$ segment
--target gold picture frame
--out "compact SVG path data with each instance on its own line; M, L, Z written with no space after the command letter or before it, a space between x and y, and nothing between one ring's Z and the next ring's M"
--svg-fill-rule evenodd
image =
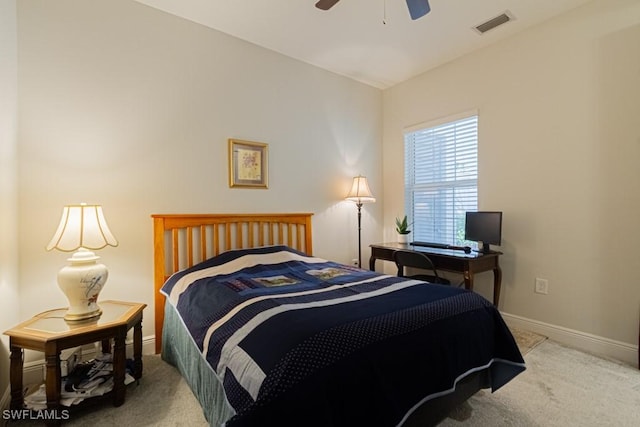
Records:
M254 188L268 188L268 144L258 142L230 139L228 141L229 169L229 186L233 188L235 187Z

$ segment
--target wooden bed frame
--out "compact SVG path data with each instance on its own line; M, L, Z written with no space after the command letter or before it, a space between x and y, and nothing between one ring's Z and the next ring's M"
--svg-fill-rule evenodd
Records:
M172 274L227 250L279 244L284 244L312 256L312 240L311 213L292 213L289 214L152 214L154 233L154 276L156 353L160 353L162 346L162 331L164 319L165 298L159 291L168 277ZM490 387L488 369L470 375L458 383L455 392L433 399L422 404L405 421L402 427L419 427L436 424L443 420L452 409L466 400L480 389Z
M155 322L156 354L161 352L165 297L159 291L164 283L170 275L228 250L270 245L284 244L312 256L312 240L311 213L287 213L285 214L157 214L151 215L153 219Z

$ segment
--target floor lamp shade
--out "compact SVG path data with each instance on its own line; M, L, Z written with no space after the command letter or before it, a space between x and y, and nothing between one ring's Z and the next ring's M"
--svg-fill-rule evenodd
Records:
M99 316L101 311L97 303L98 296L108 278L108 271L105 265L96 262L101 258L91 251L96 250L109 246L117 246L118 242L110 231L100 205L90 205L84 204L64 206L59 226L53 237L45 249L50 250L56 249L67 252L75 252L68 260L70 264L62 268L58 274L58 283L69 302L69 308L65 316L65 320L76 321Z
M363 203L371 203L376 201L369 187L366 177L360 175L353 178L352 186L346 198L346 199L356 203L358 210L358 266L362 269L361 258L361 208Z
M347 200L353 201L357 203L366 203L375 202L375 199L372 194L367 181L366 177L359 175L361 176L354 177L351 189L346 197Z

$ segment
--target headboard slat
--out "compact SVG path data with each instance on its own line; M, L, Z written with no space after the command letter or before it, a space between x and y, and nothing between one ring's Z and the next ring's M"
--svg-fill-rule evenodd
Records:
M219 255L220 251L220 226L218 225L213 225L214 235L214 245L213 243L214 249L213 256L215 256Z
M171 245L172 243L173 263L173 269L177 271L179 268L179 229L178 230L177 228L172 230L172 240Z
M200 249L202 256L204 259L208 258L207 255L207 238L206 240L207 234L207 230L206 226L202 225L201 227L200 225Z
M268 243L269 245L273 245L274 243L274 237L275 231L274 233L275 225L271 222L269 222L268 231Z
M187 266L190 267L194 265L193 248L193 238L194 228L192 227L187 227L186 231L187 235Z

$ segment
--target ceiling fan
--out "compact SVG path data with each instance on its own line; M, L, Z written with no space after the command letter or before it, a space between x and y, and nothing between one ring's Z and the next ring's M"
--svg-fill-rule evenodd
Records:
M429 5L428 0L406 0L410 15L412 20L415 20L429 13L430 9ZM328 10L336 4L340 0L320 0L314 5L318 8L322 10Z

